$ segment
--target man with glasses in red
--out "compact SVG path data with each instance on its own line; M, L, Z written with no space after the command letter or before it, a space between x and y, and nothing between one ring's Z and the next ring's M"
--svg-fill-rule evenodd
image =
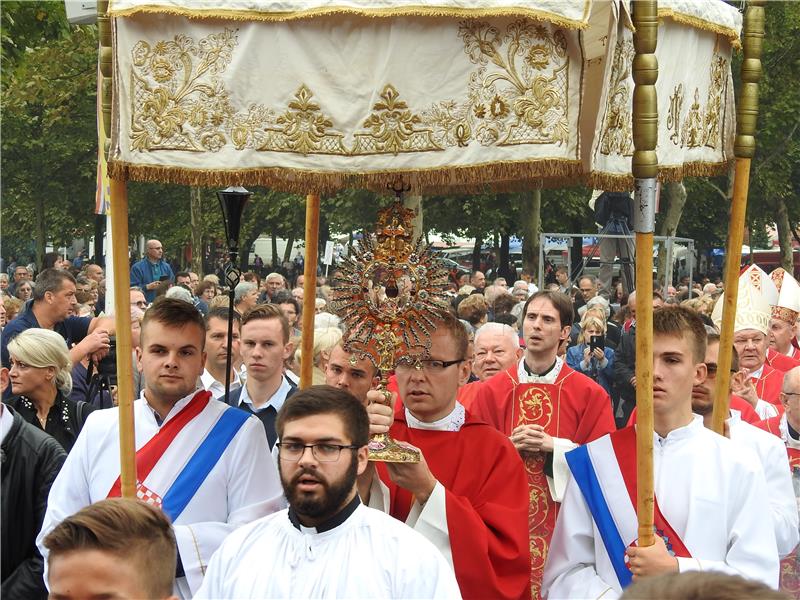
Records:
M521 461L510 441L493 428L473 418L456 399L457 391L468 379L471 367L467 354L468 337L463 325L450 314L435 320L428 359L400 361L394 370L404 406L396 412L389 433L394 439L420 449L422 457L419 463L379 463L377 469L371 462L358 482L363 500L373 507L380 508L406 523L434 543L453 566L462 596L466 598L530 598L530 572L527 528L528 516L528 490ZM387 430L376 429L374 420L371 433Z

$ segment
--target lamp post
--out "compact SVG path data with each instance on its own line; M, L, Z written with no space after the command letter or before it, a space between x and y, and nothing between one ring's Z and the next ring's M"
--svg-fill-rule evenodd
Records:
M226 240L228 248L228 263L225 268L225 281L229 288L229 301L227 343L227 353L225 379L225 389L224 402L229 405L230 393L230 377L232 362L232 336L235 290L240 280L241 272L237 265L239 249L239 237L243 210L252 193L242 187L229 187L217 193L224 221Z

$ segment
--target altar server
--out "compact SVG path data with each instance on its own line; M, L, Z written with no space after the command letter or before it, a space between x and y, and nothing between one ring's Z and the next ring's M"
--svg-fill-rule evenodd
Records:
M362 505L356 492L356 477L366 468L369 421L363 404L347 391L327 386L315 386L296 394L284 404L277 417L279 465L281 480L289 505L288 509L259 520L234 532L213 556L197 598L460 598L459 590L452 570L438 550L420 534L384 513Z
M178 550L176 592L186 599L199 588L205 567L224 538L239 526L281 509L285 505L276 470L270 457L262 425L256 418L223 403L210 401L211 393L195 387L205 363L205 328L202 316L192 305L176 299L158 300L145 314L137 356L147 386L134 405L137 482L137 498L161 507L173 522ZM46 534L65 518L93 502L120 495L119 410L115 408L92 412L52 488L42 530L37 541L40 551L47 556L42 541Z
M764 527L761 516L769 501L762 468L752 451L703 427L702 417L692 414L691 389L705 379L706 332L701 320L694 312L679 306L653 311L653 401L654 419L655 545L637 548L636 483L636 435L634 426L622 429L567 454L572 477L567 487L544 574L543 589L546 598L616 598L633 579L672 572L695 570L714 570L746 576L777 588L779 559L773 527Z

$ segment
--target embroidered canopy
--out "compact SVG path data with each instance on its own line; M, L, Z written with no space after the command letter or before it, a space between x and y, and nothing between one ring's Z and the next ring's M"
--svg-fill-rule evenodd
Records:
M115 178L213 186L262 185L294 192L329 192L342 187L383 188L400 174L418 192L505 186L532 181L553 185L579 181L601 189L630 189L633 42L628 2L620 0L319 0L227 0L216 9L206 0L112 0L114 67L110 172ZM659 160L663 180L722 172L731 158L735 120L730 60L742 24L739 12L721 0L661 0L658 48Z

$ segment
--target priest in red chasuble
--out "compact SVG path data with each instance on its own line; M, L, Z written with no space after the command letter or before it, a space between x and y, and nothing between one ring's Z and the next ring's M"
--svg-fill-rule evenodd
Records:
M463 325L451 315L435 320L427 359L400 361L395 370L397 385L404 404L395 411L380 405L382 392L368 392L371 433L388 431L395 440L409 444L421 450L422 460L416 463L373 463L359 479L359 490L363 501L372 507L380 509L405 522L433 542L453 566L462 596L466 598L518 599L530 597L530 563L528 549L528 488L520 457L506 436L476 419L456 399L458 388L468 380L471 365L467 355L468 338Z
M523 460L529 488L529 511L528 518L532 596L538 599L543 570L559 506L569 473L564 455L578 445L587 443L615 430L610 398L601 386L586 376L571 369L557 354L559 346L569 335L573 320L573 309L569 297L560 292L540 291L530 297L523 308L523 335L526 348L522 359L511 368L496 375L482 384L472 404L475 417L491 425L510 438Z

